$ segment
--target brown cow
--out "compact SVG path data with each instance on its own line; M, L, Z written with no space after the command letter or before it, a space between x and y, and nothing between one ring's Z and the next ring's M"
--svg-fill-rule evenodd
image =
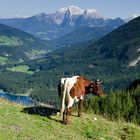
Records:
M80 118L81 114L81 110L83 102L84 96L87 94L91 93L102 97L103 93L100 87L100 82L97 80L93 83L90 81L80 76L74 76L70 78L62 78L61 81L58 86L59 95L62 101L62 106L60 114L64 113L63 114L63 123L66 124L68 123L68 117L71 112L72 105L74 104L74 101L78 102L78 115Z

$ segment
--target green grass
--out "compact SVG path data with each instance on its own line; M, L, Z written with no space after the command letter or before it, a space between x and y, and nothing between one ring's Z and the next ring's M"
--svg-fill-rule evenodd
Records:
M7 63L5 62L9 59L8 58L0 56L0 65L3 65Z
M31 114L20 112L23 108L23 106L15 104L9 103L6 101L0 99L0 139L3 140L67 140L100 140L140 140L140 128L137 126L123 122L115 122L109 121L99 116L97 116L93 114L85 114L84 112L81 118L77 117L77 113L73 113L73 116L69 117L71 121L70 124L66 125L61 124L60 122L62 118L58 116L43 117L39 115L29 115ZM96 116L97 120L93 120Z
M0 45L11 46L16 46L23 45L23 42L17 37L13 37L15 36L11 37L5 36L0 36Z
M25 65L19 65L21 66L17 66L10 68L7 69L14 72L20 72L28 74L33 74L34 72L33 71L29 71L29 67Z

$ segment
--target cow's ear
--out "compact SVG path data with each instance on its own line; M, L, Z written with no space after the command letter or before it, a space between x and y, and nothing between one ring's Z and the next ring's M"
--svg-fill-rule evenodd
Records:
M99 84L101 83L101 82L98 78L95 82Z

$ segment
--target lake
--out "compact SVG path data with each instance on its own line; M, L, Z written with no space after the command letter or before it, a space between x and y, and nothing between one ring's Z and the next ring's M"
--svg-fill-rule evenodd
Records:
M13 102L21 104L27 106L33 105L33 101L27 96L13 95L6 93L0 91L0 98L3 98L11 102Z

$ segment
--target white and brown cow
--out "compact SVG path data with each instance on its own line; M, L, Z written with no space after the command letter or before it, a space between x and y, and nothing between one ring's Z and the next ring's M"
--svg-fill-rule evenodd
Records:
M80 118L81 114L81 110L83 102L84 96L87 94L91 93L102 97L103 93L100 87L100 83L97 79L94 83L80 76L74 76L70 78L61 78L61 80L58 86L58 90L59 94L60 97L62 102L61 103L61 109L60 114L63 114L63 123L66 124L68 123L68 117L71 112L71 109L74 103L74 101L78 102L78 115Z

